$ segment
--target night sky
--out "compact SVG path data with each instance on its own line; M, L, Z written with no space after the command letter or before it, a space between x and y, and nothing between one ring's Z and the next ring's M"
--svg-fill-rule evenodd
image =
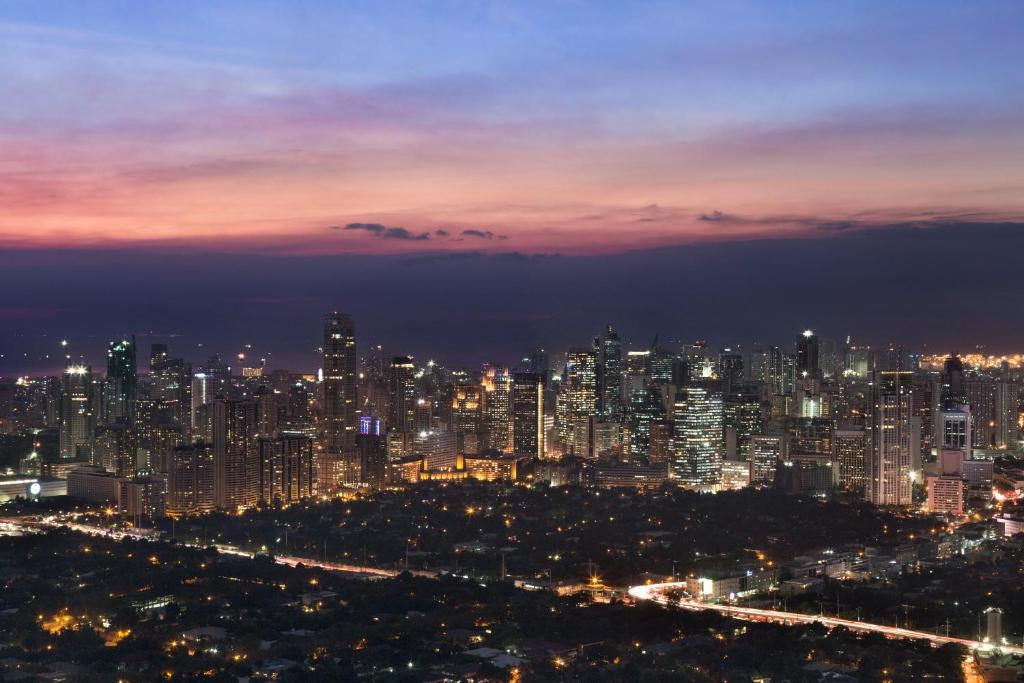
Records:
M984 344L994 351L1022 350L1020 254L1024 253L1024 76L1023 5L1018 2L636 2L343 2L93 3L10 1L0 9L0 375L55 369L65 337L72 353L98 363L108 339L127 333L171 335L172 351L197 361L214 351L233 357L248 342L275 365L313 371L322 313L333 308L355 314L361 343L457 363L514 362L530 347L583 344L610 321L637 347L661 339L788 343L803 328L877 344L896 342L943 351Z

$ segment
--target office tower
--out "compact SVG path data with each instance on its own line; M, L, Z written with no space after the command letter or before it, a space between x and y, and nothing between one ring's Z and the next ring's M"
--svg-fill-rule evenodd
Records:
M423 455L424 469L436 471L452 471L460 469L462 459L458 452L456 435L451 432L435 431L417 433L414 438L414 445L417 451Z
M352 316L335 312L325 316L323 350L323 393L324 401L323 412L326 430L325 447L328 453L348 453L354 451L357 426L356 410L357 406L356 386L357 376L356 341Z
M972 412L968 405L948 405L939 413L939 420L940 426L938 447L940 451L947 450L953 450L960 451L962 455L961 460L967 460L972 458L973 449L972 438L974 430Z
M947 514L957 516L964 514L964 481L959 474L942 474L927 476L927 511L934 514Z
M212 387L212 383L209 377L204 373L197 373L192 377L190 396L190 402L191 406L190 415L190 425L193 438L198 440L201 436L202 432L202 421L200 411L201 408L209 403L213 400L214 395L211 391ZM213 437L208 434L206 440L208 441Z
M672 446L673 424L663 419L649 423L649 430L647 460L650 465L670 463L672 456Z
M174 516L198 514L209 512L215 509L215 457L212 445L199 443L179 447L171 451L167 467L167 490L165 507L167 515Z
M360 469L359 482L375 489L383 488L387 482L387 472L388 458L386 437L380 434L379 429L376 434L371 431L357 435L357 450L359 454L359 465Z
M766 383L771 387L775 394L780 395L791 393L795 384L793 374L795 366L795 361L793 357L787 354L780 348L776 346L770 346L766 353Z
M180 358L170 358L166 344L157 344L151 352L150 367L150 397L168 408L175 421L187 430L191 430L191 408L192 370L191 365Z
M652 425L665 419L666 415L660 392L646 388L640 388L631 394L625 424L629 459L641 461L650 456L652 444Z
M725 395L723 401L723 426L727 434L732 434L735 442L735 449L731 456L746 454L750 439L755 434L763 433L764 423L762 412L762 402L758 393L749 391L741 392L737 391Z
M523 372L537 374L541 375L546 381L550 370L549 363L549 355L545 349L538 347L531 351L529 355L523 359Z
M259 499L265 502L294 503L314 496L317 491L312 439L306 436L291 434L284 434L273 438L260 438L258 442L259 462L259 479L258 483Z
M544 404L545 381L542 373L518 372L513 374L512 383L513 452L518 457L544 458L545 453Z
M943 405L967 405L968 401L965 385L965 379L963 365L961 359L955 354L946 359L941 376L941 399Z
M647 358L647 376L650 383L660 386L672 385L681 386L691 378L711 377L711 365L703 351L702 346L698 356L687 356L680 358L667 349L654 347ZM707 374L702 374L703 367L708 370Z
M212 432L215 461L215 503L220 510L232 511L256 504L258 497L258 482L257 405L252 400L218 399L211 403Z
M60 456L62 460L71 460L80 459L78 450L88 451L91 447L96 425L95 407L91 396L92 380L91 368L83 365L71 365L66 368L61 378L59 419L60 423L59 442Z
M796 373L798 378L803 377L815 379L820 379L822 375L820 364L820 350L818 337L810 330L805 330L797 340L796 347Z
M1019 424L1021 384L1004 379L997 382L995 387L994 430L994 443L997 449L1016 449L1020 436Z
M137 398L137 374L135 337L130 340L126 339L109 343L107 358L108 421L113 422L133 422L135 413L135 402Z
M862 491L866 488L868 440L865 430L861 429L839 429L834 432L832 442L833 456L838 472L838 482L841 487L848 490Z
M719 357L718 370L718 375L724 393L728 394L734 391L738 391L740 386L744 380L744 361L742 353L729 348L725 348Z
M415 418L416 398L415 372L412 358L407 356L395 356L392 361L390 367L390 404L387 428L400 433L412 433Z
M513 437L512 410L512 395L513 377L507 368L499 368L492 366L485 366L482 380L483 392L483 430L486 437L486 448L496 450L503 453L511 451Z
M571 447L575 440L575 431L585 429L590 417L595 414L597 406L597 380L596 355L592 350L581 348L569 349L563 380L558 399L561 410L559 417L559 437L563 445Z
M936 417L940 408L940 382L933 377L915 373L912 383L914 414L921 422L921 451L918 455L918 461L924 456L930 455L936 444Z
M996 390L995 381L989 377L979 375L966 380L964 384L968 404L971 410L974 431L972 439L973 448L989 449L995 447L996 405Z
M151 346L149 364L149 373L152 375L158 373L162 367L164 362L169 358L169 349L167 344L163 343L153 343Z
M674 477L680 484L704 490L714 489L720 483L723 439L723 406L721 394L708 385L693 385L678 392L674 407L673 460L670 466Z
M92 451L91 464L102 467L106 471L121 477L134 477L137 472L136 458L139 443L137 433L134 427L126 424L116 424L96 428L95 436Z
M773 434L756 434L751 437L748 448L748 458L750 466L750 484L770 484L774 483L779 464L789 459L789 434L780 432Z
M621 422L623 413L622 398L622 385L623 363L621 339L609 323L597 343L599 383L598 400L598 413L604 421Z
M876 371L873 386L871 429L872 450L869 459L868 478L866 484L866 499L877 505L891 505L906 506L912 503L912 490L913 438L912 372L895 370Z
M481 431L482 417L483 388L478 384L470 382L461 382L455 385L452 406L452 430L457 434L465 434L469 433L476 434ZM422 431L426 431L430 427L427 423Z

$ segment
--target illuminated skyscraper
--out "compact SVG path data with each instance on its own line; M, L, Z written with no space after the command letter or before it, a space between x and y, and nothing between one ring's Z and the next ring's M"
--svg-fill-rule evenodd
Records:
M215 461L213 447L208 444L195 444L176 448L171 452L167 468L166 513L172 516L204 513L215 509Z
M312 439L302 435L284 434L278 437L259 439L259 497L261 501L272 502L293 503L314 496L317 492Z
M859 491L865 489L867 476L867 462L868 442L867 435L863 429L840 429L835 431L832 440L833 456L838 472L838 483L843 489Z
M397 356L392 359L390 370L390 395L389 414L387 422L387 430L405 434L413 432L416 408L416 396L415 373L413 359L408 356Z
M90 367L82 365L71 365L66 368L61 378L59 419L60 425L59 447L62 460L74 460L78 458L78 452L80 448L88 449L93 441L96 424L96 414L94 402L91 395L92 385L92 375Z
M559 436L563 444L573 444L575 431L586 429L591 417L597 412L597 378L596 355L591 349L573 348L568 352L565 371L559 399L564 407L560 417Z
M623 361L621 339L609 323L602 335L597 341L599 384L598 401L599 399L598 413L603 421L621 422L623 415L622 392Z
M671 468L675 479L681 484L701 489L712 489L720 484L723 437L723 404L721 394L707 385L694 385L678 392L674 408L673 458Z
M818 337L810 330L805 330L797 340L796 370L798 378L803 377L815 379L820 379L822 374L820 366Z
M484 391L483 398L483 430L486 436L486 447L501 452L508 452L512 447L512 376L508 369L488 366L484 370L482 381Z
M457 434L476 434L481 431L482 417L483 387L473 382L460 382L455 385L452 406L452 429ZM425 424L425 428L430 426Z
M137 370L135 337L109 343L107 358L107 419L111 422L134 422L135 402L137 398Z
M258 431L256 402L249 400L219 399L211 403L215 474L215 501L218 508L231 511L256 504L259 494L259 455L257 439Z
M514 373L512 386L513 452L518 457L528 457L543 458L545 454L544 431L544 376L539 373Z
M355 448L355 438L358 426L356 414L357 402L357 375L356 342L354 324L351 316L335 312L325 316L323 350L323 387L324 403L323 412L326 430L325 447L329 453L352 453Z
M869 459L868 477L866 483L866 499L877 505L910 505L912 501L913 425L912 371L876 371L872 388L873 406L871 425L871 436L872 448Z
M751 437L748 447L748 458L750 465L750 479L752 484L769 484L774 483L779 464L787 460L789 456L790 437L788 433L780 432L772 434L758 434Z

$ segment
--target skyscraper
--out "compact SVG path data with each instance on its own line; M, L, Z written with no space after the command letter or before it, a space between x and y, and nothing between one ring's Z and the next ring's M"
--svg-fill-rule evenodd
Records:
M912 502L912 483L911 476L913 460L912 448L915 441L912 434L913 425L920 422L913 420L912 389L912 371L876 371L872 389L872 408L871 431L872 449L870 454L866 492L867 500L877 505L893 505L906 506Z
M130 340L125 339L109 343L107 358L107 390L108 400L107 419L111 422L134 422L135 404L137 397L137 370L135 337Z
M324 405L323 412L326 430L325 447L329 453L352 453L355 448L355 438L358 427L356 414L357 402L356 390L357 372L356 347L354 323L350 315L333 312L325 317L323 349L323 385Z
M700 489L714 489L720 482L721 472L723 430L723 404L721 394L708 385L695 385L679 391L674 408L673 459L670 467L675 479L681 484Z
M79 448L88 448L93 441L96 424L96 414L94 402L91 395L92 385L92 373L90 367L82 365L70 365L65 370L61 378L59 419L60 423L59 442L60 457L64 460L74 460L78 458Z
M483 393L483 430L486 436L486 447L501 452L508 452L512 446L512 376L507 368L501 368L493 366L486 366L482 377Z
M390 370L390 393L389 414L387 422L387 430L405 434L412 432L415 418L416 398L415 372L412 358L408 356L397 356L392 359Z
M818 337L810 330L805 330L797 340L796 372L798 377L806 377L814 379L821 378L821 373L819 355L819 344Z
M528 457L543 458L545 454L544 431L544 376L539 373L520 373L513 374L512 391L513 440L514 454L518 457Z
M229 511L253 505L257 502L259 491L259 456L257 440L257 405L253 400L218 399L211 404L215 478L215 501L218 508Z
M572 348L568 353L560 399L564 406L559 427L559 435L564 445L569 445L578 440L575 435L576 432L586 430L597 408L597 378L596 355L592 350L583 348Z
M166 473L167 477L166 512L170 516L204 513L215 509L215 460L213 447L208 444L195 444L177 448L171 451Z
M259 478L258 487L260 500L270 502L292 503L314 496L317 491L312 441L309 437L293 434L284 434L274 438L261 438L258 443L259 455Z
M599 378L600 382L598 397L599 402L598 411L601 418L606 421L621 422L623 416L622 395L622 386L623 364L621 339L609 323L597 344Z

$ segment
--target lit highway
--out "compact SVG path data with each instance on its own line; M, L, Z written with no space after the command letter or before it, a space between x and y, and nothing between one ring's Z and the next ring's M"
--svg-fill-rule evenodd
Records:
M8 518L0 520L0 528L6 528L10 530L29 531L45 528L66 528L83 534L117 540L128 538L135 540L158 540L162 538L161 533L155 530L137 529L119 530L82 524L75 522L53 518ZM338 572L388 578L400 575L401 571L376 567L353 565L294 556L275 555L273 559L278 564L292 567L303 566ZM212 547L220 554L251 558L257 557L255 553L225 544L213 544ZM410 574L436 579L437 573L424 570L410 569ZM201 548L200 544L177 541L186 547Z
M972 650L990 650L994 648L991 644L932 633L842 618L696 601L690 600L680 600L674 604L683 608L697 611L704 610L711 610L743 620L767 622L787 625L820 623L828 627L844 627L855 631L879 633L892 638L905 638L930 641L936 646L948 644L960 644ZM685 583L677 582L636 586L629 588L629 595L640 600L648 600L668 606L671 602L664 592L675 589L685 590ZM1007 645L1002 645L999 649L1005 653L1024 656L1024 647Z

